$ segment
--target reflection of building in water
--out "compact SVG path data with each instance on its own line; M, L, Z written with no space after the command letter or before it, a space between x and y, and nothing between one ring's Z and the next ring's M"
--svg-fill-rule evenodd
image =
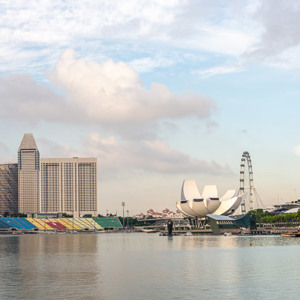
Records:
M206 248L233 248L237 247L238 241L238 239L234 238L226 238L222 236L213 236L209 234L207 235L196 235L188 237L188 238L184 237L178 240L179 245L180 243L180 247L186 250L192 250L201 248L205 249Z
M18 164L0 164L0 215L6 215L14 214L18 213Z
M57 213L62 212L72 214L76 217L86 214L90 214L96 217L97 211L97 158L51 158L41 159L41 213Z
M95 268L97 264L98 242L98 236L90 234L46 234L40 235L32 235L13 237L18 240L18 253L16 253L18 268L18 290L22 291L22 295L21 299L85 299L89 298L89 291L82 289L83 283L87 284L96 281L99 274L99 269ZM44 289L40 287L50 287L54 285L56 287L47 289L48 294L44 295ZM72 283L74 282L78 283L78 287Z
M7 299L9 298L14 299L25 299L23 292L22 294L22 289L19 288L22 283L22 272L20 271L20 267L18 259L19 248L19 244L20 240L19 237L13 236L6 236L4 241L2 236L1 241L0 247L1 255L1 284L0 299ZM14 288L13 295L5 294L5 287L3 290L3 286L8 288L12 286L12 284Z

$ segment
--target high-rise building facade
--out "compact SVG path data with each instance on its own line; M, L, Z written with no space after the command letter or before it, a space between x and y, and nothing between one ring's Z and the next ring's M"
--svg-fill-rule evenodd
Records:
M33 136L32 134L24 134L24 136L18 150L18 209L19 213L35 213L39 212L39 179L40 161L39 152Z
M17 214L18 212L18 164L14 163L8 163L6 164L0 164L0 214L4 216L8 215Z
M41 213L66 213L74 215L76 217L86 214L91 214L96 217L97 211L97 158L75 158L55 158L41 159Z

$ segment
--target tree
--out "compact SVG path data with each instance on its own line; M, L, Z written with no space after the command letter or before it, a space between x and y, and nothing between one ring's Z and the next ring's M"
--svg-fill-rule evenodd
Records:
M267 216L269 216L269 212L265 211L262 209L255 209L257 210L252 210L247 213L248 214L254 215L255 219L257 223L261 223L263 218Z

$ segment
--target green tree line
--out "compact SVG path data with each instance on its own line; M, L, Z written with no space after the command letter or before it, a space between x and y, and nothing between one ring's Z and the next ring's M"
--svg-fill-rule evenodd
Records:
M250 214L254 215L256 219L256 223L275 223L282 222L286 223L291 222L299 222L300 220L300 209L295 213L284 214L271 216L269 212L265 211L262 210L264 209L259 209L255 210L252 210L247 213Z

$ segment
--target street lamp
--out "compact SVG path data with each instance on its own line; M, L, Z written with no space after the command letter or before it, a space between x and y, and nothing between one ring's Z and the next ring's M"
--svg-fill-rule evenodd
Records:
M124 216L124 212L125 202L121 202L121 204L123 208L123 227L124 229L125 221Z
M127 210L127 227L129 227L129 210Z

